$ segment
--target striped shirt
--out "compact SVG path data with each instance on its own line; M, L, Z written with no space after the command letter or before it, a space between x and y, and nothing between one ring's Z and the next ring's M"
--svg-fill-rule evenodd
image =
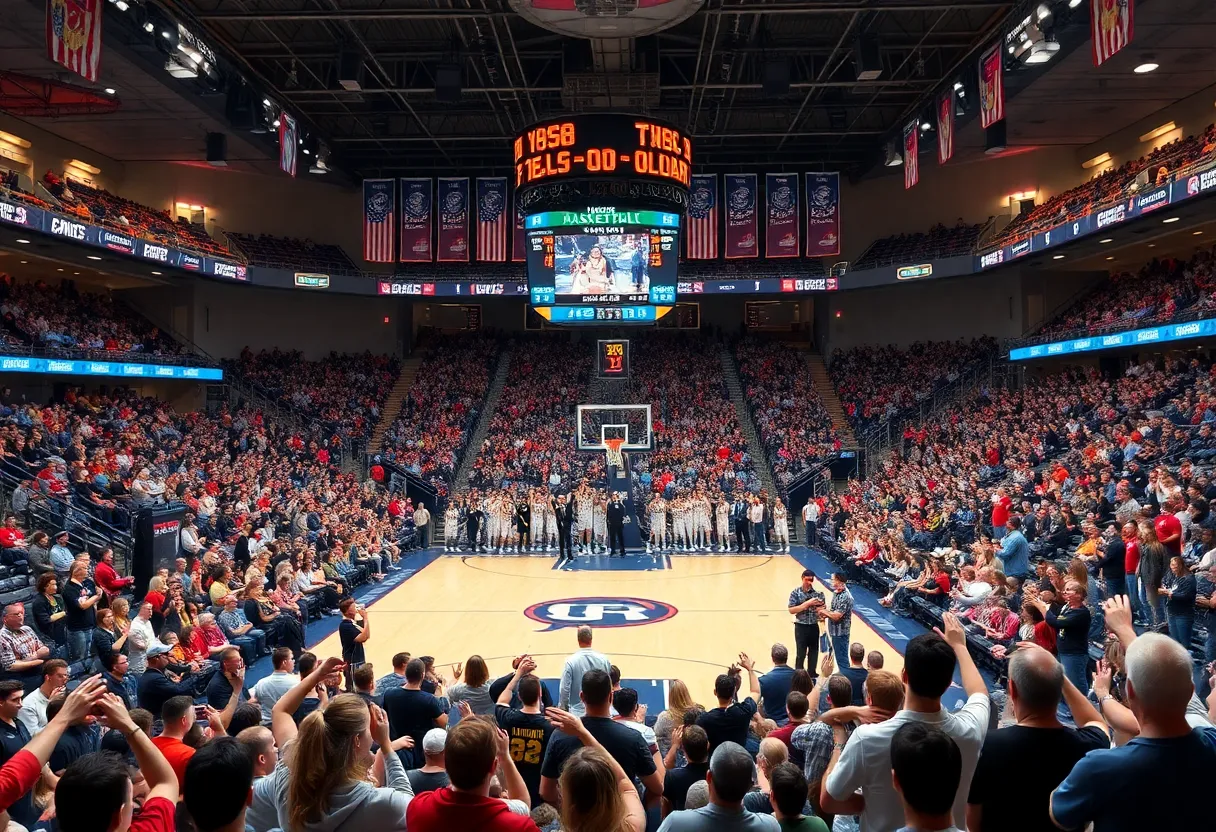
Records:
M848 637L850 633L853 604L853 598L848 588L844 588L833 596L829 609L834 612L842 612L843 614L839 621L827 620L827 628L829 636L837 636Z
M824 593L813 591L807 592L799 586L791 592L787 607L798 606L813 598L824 602ZM817 607L810 607L795 615L795 622L799 624L818 625Z

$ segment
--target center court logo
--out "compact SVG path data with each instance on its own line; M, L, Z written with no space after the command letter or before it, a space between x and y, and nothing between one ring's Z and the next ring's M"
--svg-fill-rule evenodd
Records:
M539 632L545 632L578 626L586 624L601 628L614 628L638 626L668 620L677 614L678 610L670 604L646 599L626 597L580 597L540 602L529 607L523 612L528 618L548 626Z

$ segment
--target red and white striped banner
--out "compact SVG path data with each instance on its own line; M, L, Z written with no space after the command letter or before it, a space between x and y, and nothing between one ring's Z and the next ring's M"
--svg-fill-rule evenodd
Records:
M1091 0L1091 24L1094 66L1100 66L1129 44L1133 36L1133 0Z
M905 126L903 133L904 168L905 178L905 189L910 189L918 183L919 177L918 157L919 151L919 119L915 119Z
M46 33L48 57L53 61L80 75L90 82L97 82L102 45L102 22L103 0L47 0Z

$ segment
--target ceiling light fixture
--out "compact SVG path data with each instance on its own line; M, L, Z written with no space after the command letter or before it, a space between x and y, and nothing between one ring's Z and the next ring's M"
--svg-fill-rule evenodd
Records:
M1153 72L1159 68L1159 64L1150 60L1148 60L1136 66L1133 71L1137 74L1145 74Z
M1111 154L1108 152L1103 152L1083 162L1081 167L1084 169L1090 169L1111 161Z
M1193 236L1199 236L1205 233L1201 230L1197 230L1193 232Z
M111 96L116 94L116 88L108 87L103 90L107 95L111 95Z
M151 271L151 275L161 276L162 272L153 270L155 271Z
M1163 220L1163 224L1170 224L1179 221L1181 218L1176 216L1174 217L1167 218Z
M1113 256L1108 256L1104 259L1107 261L1112 261L1116 258Z
M30 244L30 240L22 238L19 238L15 241L20 244Z
M1069 0L1069 9L1073 9L1077 8L1081 4L1083 0Z
M102 257L94 255L87 255L87 259L95 261L101 261Z
M155 30L155 25L151 22L146 22L143 26L144 31L148 33L153 33Z
M1065 255L1061 254L1058 254L1053 256L1052 260L1061 260L1065 258Z
M1142 142L1154 140L1177 128L1175 122L1171 120L1147 132L1139 137Z

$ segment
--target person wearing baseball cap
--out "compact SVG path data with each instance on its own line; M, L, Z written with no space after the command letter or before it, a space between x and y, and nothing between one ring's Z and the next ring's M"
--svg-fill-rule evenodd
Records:
M444 755L447 733L446 728L431 728L424 736L422 747L425 758L425 765L419 768L408 770L406 773L415 795L425 792L448 787L450 782L445 767L445 759Z

